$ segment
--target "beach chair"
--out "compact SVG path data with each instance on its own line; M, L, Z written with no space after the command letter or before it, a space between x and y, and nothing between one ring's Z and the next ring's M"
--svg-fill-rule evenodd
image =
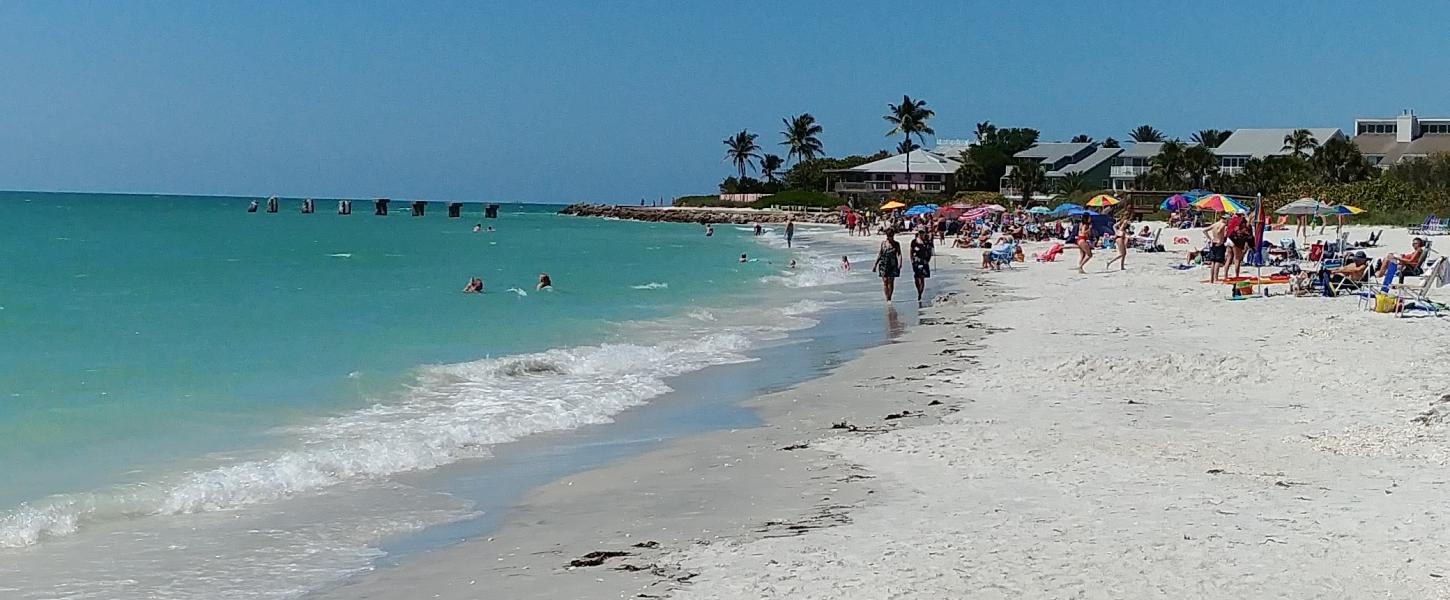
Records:
M1432 240L1423 240L1423 249L1413 269L1401 269L1399 273L1399 284L1403 285L1406 276L1418 276L1425 273L1429 257L1432 251Z
M1384 278L1380 285L1374 287L1361 289L1358 295L1360 309L1366 309L1373 310L1375 305L1376 297L1380 294L1389 294L1393 286L1398 269L1398 264L1391 263L1387 268Z
M1422 235L1426 229L1438 224L1438 217L1431 215L1426 217L1425 221L1420 224L1415 224L1408 226L1409 233L1412 235Z
M1450 282L1450 260L1441 258L1424 278L1421 285L1415 286L1397 285L1394 290L1398 305L1397 315L1402 317L1407 310L1418 310L1436 314L1446 306L1430 299L1429 295L1432 289L1444 286Z
M1010 270L1015 259L1018 249L1018 245L1015 241L1008 244L1008 246L1000 250L990 250L988 256L988 263L995 268L999 268L1004 266Z

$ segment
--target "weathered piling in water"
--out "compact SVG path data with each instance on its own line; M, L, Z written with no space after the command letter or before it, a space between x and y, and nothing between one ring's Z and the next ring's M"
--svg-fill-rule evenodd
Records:
M388 205L390 201L387 199L375 199L375 216L388 216Z

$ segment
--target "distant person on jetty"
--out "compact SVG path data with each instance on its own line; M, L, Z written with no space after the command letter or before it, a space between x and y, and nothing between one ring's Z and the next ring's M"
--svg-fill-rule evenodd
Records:
M930 233L926 230L919 230L910 245L912 267L918 302L922 301L926 279L930 278L930 263L933 253L933 244L930 238Z
M1225 268L1227 248L1226 250L1227 226L1225 219L1229 216L1226 214L1205 229L1204 234L1209 244L1209 249L1206 259L1210 264L1210 283L1216 283L1219 279L1220 271L1224 271L1224 277L1228 276Z
M484 290L484 284L481 278L473 277L468 283L462 291L465 293L482 293Z
M1078 266L1079 273L1085 274L1084 268L1087 263L1093 256L1093 228L1091 215L1084 213L1077 227L1075 242L1080 251L1080 258Z
M540 272L536 289L541 290L552 288L552 282L550 276L546 273Z
M890 302L893 296L895 279L900 275L902 264L902 252L900 244L895 240L895 233L894 229L887 229L886 234L886 240L881 243L878 254L872 269L882 279L883 291L886 300Z
M785 231L785 236L786 234L788 248L792 247L794 231L795 229L793 217L789 217L786 224Z

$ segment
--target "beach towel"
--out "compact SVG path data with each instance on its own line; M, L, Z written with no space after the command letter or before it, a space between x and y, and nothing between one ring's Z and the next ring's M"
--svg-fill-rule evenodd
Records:
M1055 243L1045 251L1037 255L1036 260L1039 262L1053 262L1057 256L1061 253L1064 247L1062 243Z

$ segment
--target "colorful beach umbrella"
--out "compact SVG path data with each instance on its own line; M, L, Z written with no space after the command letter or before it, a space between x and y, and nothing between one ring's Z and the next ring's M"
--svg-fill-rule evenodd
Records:
M1182 210L1190 207L1194 199L1182 194L1175 194L1165 199L1159 208L1166 211L1171 211Z
M1053 211L1047 207L1043 206L1035 206L1028 209L1027 208L1027 212L1033 214L1049 214Z
M1005 212L1005 207L997 204L990 204L983 207L988 210L994 212Z
M1100 194L1093 197L1086 202L1086 206L1093 207L1106 207L1115 205L1121 202L1119 199L1107 194Z
M887 202L880 207L881 210L895 210L903 208L906 206L904 203L897 201L892 200Z
M1225 195L1215 193L1204 197L1193 203L1193 207L1198 209L1231 214L1248 212L1247 208Z
M1367 212L1367 210L1362 208L1350 205L1337 205L1333 207L1333 213L1336 214L1348 215L1361 214Z
M907 216L917 216L932 213L935 209L935 205L916 205L907 209L904 214Z

